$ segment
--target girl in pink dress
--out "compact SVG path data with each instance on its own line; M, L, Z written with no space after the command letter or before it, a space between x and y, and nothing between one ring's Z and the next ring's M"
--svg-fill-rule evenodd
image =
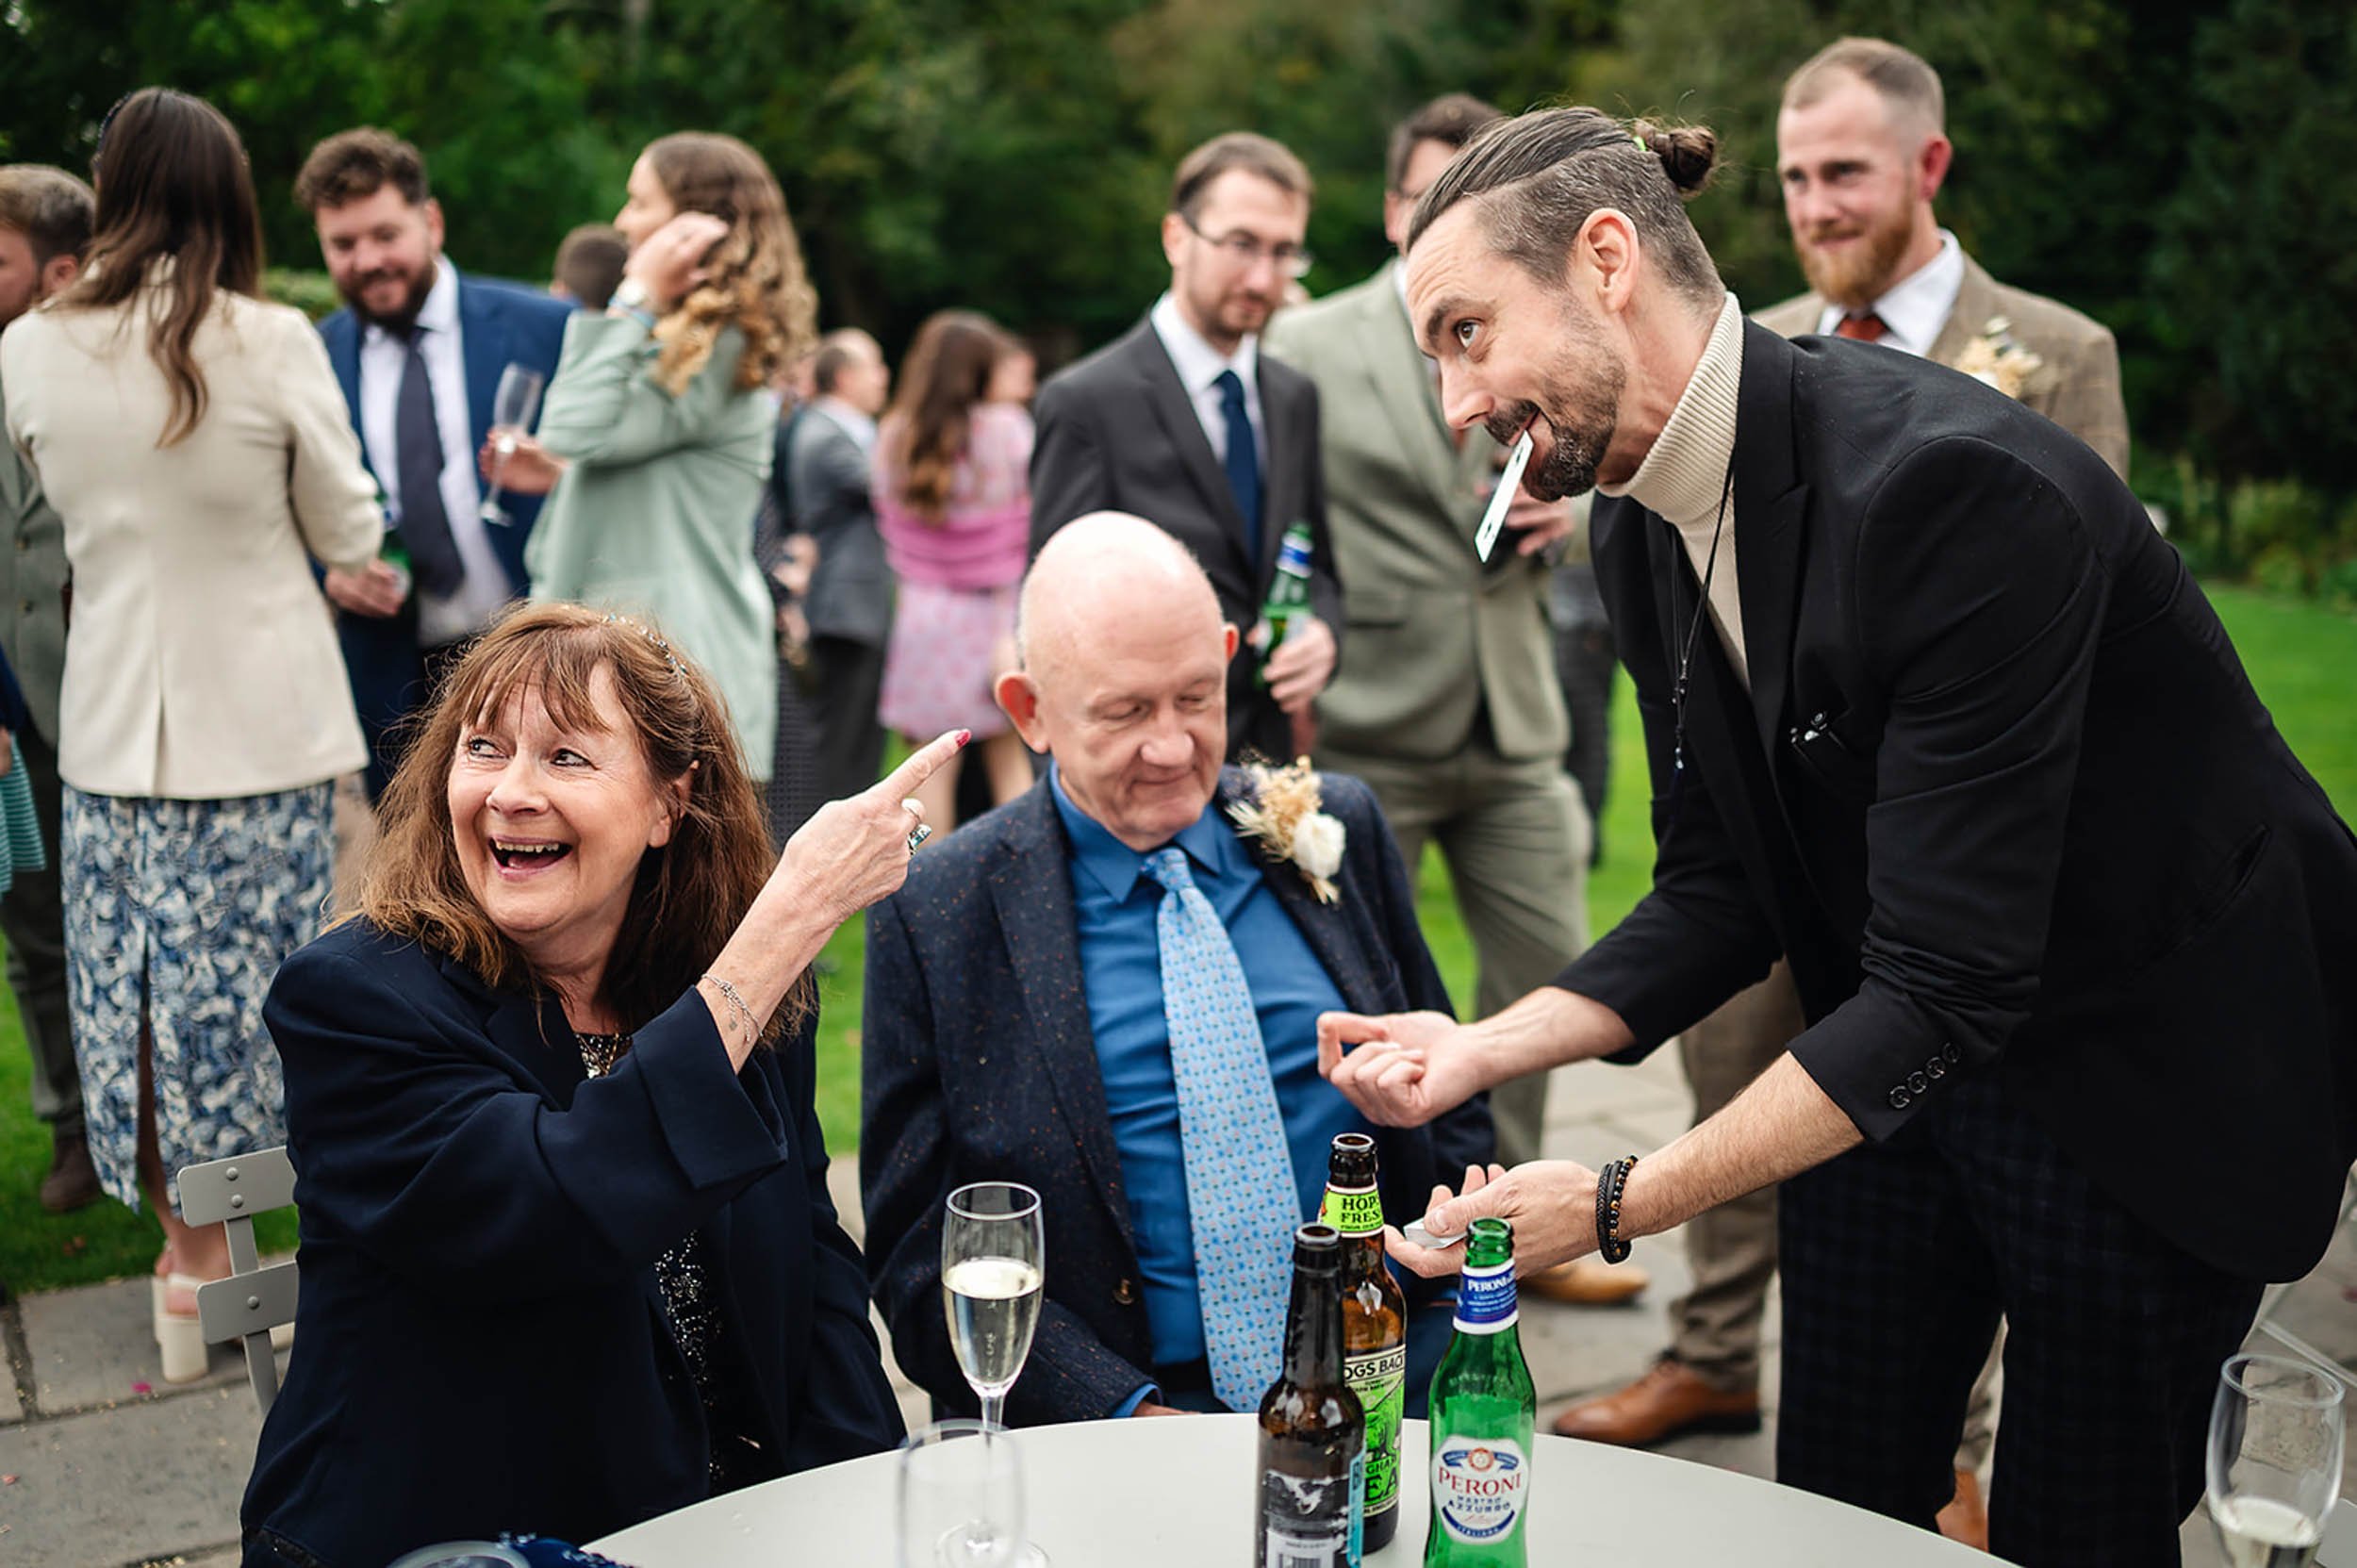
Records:
M994 370L1013 342L1007 334L978 312L936 312L919 330L903 368L897 397L879 427L872 488L878 525L900 590L882 685L879 715L885 725L912 741L960 727L972 731L997 802L1003 803L1029 788L1033 779L1023 743L997 704L991 689L997 672L1013 668L1017 589L1028 560L1030 524L1028 472L1034 436L1030 416L1017 405L988 400ZM918 792L928 820L945 830L954 823L959 756L931 776Z

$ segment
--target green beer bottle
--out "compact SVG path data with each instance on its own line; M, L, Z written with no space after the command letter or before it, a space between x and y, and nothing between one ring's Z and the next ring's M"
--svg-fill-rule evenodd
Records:
M1374 1138L1362 1133L1345 1133L1333 1138L1329 1160L1329 1178L1318 1220L1341 1233L1344 1380L1360 1399L1366 1420L1365 1549L1373 1553L1390 1544L1399 1523L1400 1438L1406 1382L1406 1305L1403 1292L1386 1265L1382 1235L1384 1218L1377 1185L1377 1161Z
M1261 684L1266 685L1265 662L1282 643L1293 619L1310 612L1310 581L1311 569L1311 536L1306 521L1291 523L1282 536L1276 568L1260 617L1268 628L1268 640L1262 655Z
M1452 1341L1434 1375L1429 1402L1431 1515L1424 1557L1425 1568L1526 1568L1525 1528L1536 1407L1535 1388L1519 1343L1510 1221L1484 1216L1471 1222Z
M1294 1263L1281 1371L1259 1405L1259 1490L1253 1568L1360 1568L1366 1428L1361 1406L1343 1379L1341 1239L1330 1226L1303 1225L1295 1232Z

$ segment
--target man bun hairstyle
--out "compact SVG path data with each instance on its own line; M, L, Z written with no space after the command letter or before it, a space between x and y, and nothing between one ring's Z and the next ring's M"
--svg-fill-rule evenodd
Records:
M376 126L360 126L332 135L314 146L298 173L293 190L297 203L315 217L322 207L334 207L368 198L389 183L411 206L422 206L431 196L423 157L414 144Z
M1476 134L1423 195L1409 223L1409 249L1442 213L1467 200L1478 202L1477 215L1491 247L1548 287L1562 286L1579 232L1596 211L1609 207L1629 218L1643 247L1673 289L1699 304L1716 304L1725 289L1684 207L1684 199L1706 188L1716 164L1717 139L1709 129L1640 120L1624 123L1585 107L1537 110L1495 123Z

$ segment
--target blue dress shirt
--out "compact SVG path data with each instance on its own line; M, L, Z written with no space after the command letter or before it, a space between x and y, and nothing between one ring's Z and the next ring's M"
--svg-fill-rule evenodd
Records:
M1155 1362L1166 1367L1205 1356L1176 1090L1164 1012L1156 916L1164 890L1142 873L1144 858L1073 804L1056 779L1054 796L1070 845L1080 962L1093 1032L1136 1243ZM1332 1137L1373 1128L1317 1071L1315 1020L1320 1013L1343 1007L1343 997L1263 877L1261 865L1214 804L1173 840L1186 853L1195 881L1229 933L1255 1004L1287 1138L1303 1218L1314 1216L1322 1200Z

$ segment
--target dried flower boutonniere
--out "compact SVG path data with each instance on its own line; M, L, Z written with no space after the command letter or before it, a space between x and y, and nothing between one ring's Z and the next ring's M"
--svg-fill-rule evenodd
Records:
M2043 364L2043 359L2011 336L2010 321L2002 316L1989 319L1983 336L1968 342L1953 368L1995 388L2009 398L2019 400L2030 378Z
M1321 783L1306 757L1284 768L1251 763L1244 769L1251 783L1251 793L1231 802L1227 809L1241 831L1258 843L1271 858L1294 864L1322 903L1336 903L1339 894L1333 880L1343 865L1346 835L1343 823L1321 810Z

